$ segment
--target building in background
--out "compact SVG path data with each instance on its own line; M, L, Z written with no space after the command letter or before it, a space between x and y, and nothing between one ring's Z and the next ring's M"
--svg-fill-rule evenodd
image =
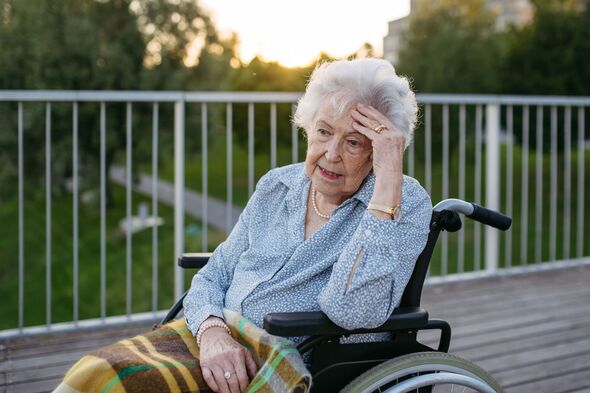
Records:
M530 0L487 0L487 4L497 15L496 25L499 30L503 29L510 25L522 26L531 20L534 12L534 8ZM398 63L399 57L399 52L401 48L403 35L407 31L411 14L416 8L418 0L410 0L410 13L405 17L388 22L388 34L384 37L383 44L383 58L389 61L394 65Z

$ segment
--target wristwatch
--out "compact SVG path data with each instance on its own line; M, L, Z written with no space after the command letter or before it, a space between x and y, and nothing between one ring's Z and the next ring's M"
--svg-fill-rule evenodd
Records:
M373 210L383 212L388 214L392 220L397 221L401 220L402 214L401 206L399 205L392 207L387 206L374 203L370 202L367 207L367 210Z

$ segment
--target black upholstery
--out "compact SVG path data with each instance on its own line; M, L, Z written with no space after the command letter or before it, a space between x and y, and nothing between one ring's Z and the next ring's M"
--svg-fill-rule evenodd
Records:
M183 268L188 269L193 269L200 268L204 267L207 263L212 253L183 253L178 259L178 265Z
M340 335L373 332L383 332L404 329L418 329L426 326L428 319L428 314L426 310L414 307L400 308L395 310L384 324L376 328L370 329L361 329L350 331L340 327L332 322L323 312L304 312L282 313L271 313L266 315L264 319L264 329L271 334L288 337L293 336L334 335Z

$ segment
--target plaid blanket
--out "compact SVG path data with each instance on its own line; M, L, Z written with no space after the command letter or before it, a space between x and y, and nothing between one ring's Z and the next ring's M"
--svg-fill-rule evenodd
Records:
M210 392L201 375L199 361L199 349L194 338L186 325L186 320L182 318L148 333L118 342L85 355L68 371L62 383L53 391L56 393L99 392L103 393L136 392ZM252 353L255 360L261 367L250 384L247 391L264 393L283 392L303 393L308 392L311 384L311 375L305 367L303 360L292 342L280 337L270 335L236 312L224 309L224 317L234 337Z

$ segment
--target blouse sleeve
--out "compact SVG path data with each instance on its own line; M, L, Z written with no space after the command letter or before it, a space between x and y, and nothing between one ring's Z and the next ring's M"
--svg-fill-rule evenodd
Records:
M215 249L206 265L193 277L189 291L183 302L185 316L187 320L187 324L192 333L196 334L201 323L211 315L223 318L222 310L224 303L225 294L232 280L234 270L240 256L248 248L248 208L242 212L229 237Z
M422 251L427 241L432 210L431 198L415 179L410 178L404 182L402 194L402 217L399 222L380 219L369 212L365 211L355 232L334 265L327 285L319 295L318 302L322 311L336 324L346 329L371 328L382 325L400 302L405 288L412 274L416 260Z

